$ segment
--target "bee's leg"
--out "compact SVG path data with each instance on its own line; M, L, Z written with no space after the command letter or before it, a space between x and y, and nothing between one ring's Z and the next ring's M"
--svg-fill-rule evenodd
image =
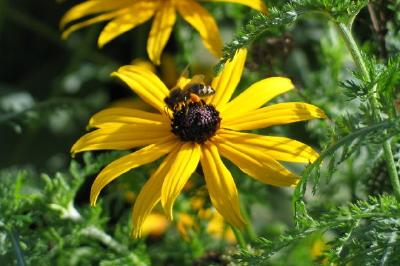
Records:
M183 108L185 108L185 116L187 116L189 111L189 107L188 104L185 103Z
M171 121L172 119L172 118L169 112L168 111L169 108L166 106L164 108L164 112L166 115L167 116L168 116Z
M190 94L190 98L191 102L196 103L201 103L201 99L197 94L191 93Z

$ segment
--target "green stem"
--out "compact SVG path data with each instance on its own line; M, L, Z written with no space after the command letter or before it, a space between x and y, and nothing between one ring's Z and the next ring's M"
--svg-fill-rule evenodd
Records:
M15 254L17 259L17 265L20 266L25 266L26 264L24 258L24 256L19 243L18 238L15 231L12 229L7 231L11 239L12 245L14 249Z
M247 237L251 240L249 241L254 241L257 237L256 233L252 224L250 214L249 216L249 211L243 203L241 200L240 209L243 216L243 217L247 222L245 226L245 231L247 235Z
M366 82L370 82L371 78L359 48L355 41L351 32L351 24L347 25L339 22L337 25L339 30L342 35L347 47L351 54L355 63L363 76L363 78ZM393 189L396 198L400 203L400 185L394 159L392 152L390 140L385 140L383 144L384 155L386 160L389 176ZM382 121L380 116L378 107L379 105L378 100L378 96L376 92L376 84L373 88L373 92L369 102L371 106L375 122L380 122Z
M231 226L233 232L239 245L241 249L246 250L247 250L247 244L243 236L241 231L235 227L233 226Z

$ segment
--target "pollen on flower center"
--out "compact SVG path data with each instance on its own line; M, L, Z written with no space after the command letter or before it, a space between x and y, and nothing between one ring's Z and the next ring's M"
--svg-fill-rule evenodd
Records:
M172 128L172 132L176 135L183 141L193 141L198 143L202 143L214 136L220 125L221 118L219 117L219 113L214 106L205 104L205 101L195 103L191 102L187 104L178 110L173 113L173 117L171 123Z

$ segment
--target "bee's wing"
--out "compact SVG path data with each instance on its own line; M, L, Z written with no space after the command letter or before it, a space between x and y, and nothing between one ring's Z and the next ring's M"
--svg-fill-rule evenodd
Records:
M185 88L190 81L189 74L189 63L182 72L180 76L176 83L176 85L172 88L181 88L181 89Z
M199 75L194 75L191 80L190 83L191 84L204 84L204 82L205 76L201 74L197 74Z
M189 78L189 73L190 75L189 70L189 66L190 66L188 63L181 73L180 77Z

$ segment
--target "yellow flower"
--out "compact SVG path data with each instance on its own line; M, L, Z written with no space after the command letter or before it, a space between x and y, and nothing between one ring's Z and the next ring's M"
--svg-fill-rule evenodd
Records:
M178 213L178 218L177 227L178 231L182 237L186 240L190 240L190 231L198 231L200 227L200 223L199 219L207 222L206 229L207 233L215 239L218 240L223 239L232 244L236 243L236 239L232 230L225 222L222 216L211 208L201 209L197 216L191 215L184 213Z
M142 227L142 234L147 236L148 235L152 237L159 237L163 235L166 231L168 227L170 222L168 220L165 216L165 215L158 213L152 213L147 216L147 217Z
M207 232L216 239L224 239L228 242L232 244L236 243L236 239L234 234L231 228L226 225L224 220L222 216L218 213L213 210L209 209L206 209L210 212L211 212L207 226Z
M238 130L250 130L318 118L326 118L324 112L314 105L298 102L282 103L261 107L269 100L294 88L291 80L281 77L267 78L255 83L237 97L229 101L241 77L246 56L246 50L240 50L230 62L226 64L221 73L211 81L211 87L217 91L203 102L191 102L173 111L168 111L164 100L171 93L158 77L150 71L136 66L124 66L112 74L124 82L147 103L157 109L159 113L153 113L127 108L110 108L99 112L90 119L89 126L97 129L81 137L73 146L71 151L75 153L91 150L117 149L122 150L144 147L132 153L114 161L101 171L92 185L90 199L93 206L96 202L99 194L104 187L125 172L156 160L164 156L165 158L140 191L133 209L133 236L139 237L144 220L160 200L167 215L172 220L172 206L200 161L203 170L206 184L212 204L228 223L240 228L245 222L240 212L238 194L232 175L222 161L220 154L238 166L244 173L264 183L279 186L294 186L300 178L277 161L304 163L314 162L319 154L305 144L288 138L244 133ZM178 87L183 88L190 83L190 79L183 77L178 82Z
M69 34L83 27L96 23L104 21L110 21L101 32L98 41L98 46L101 47L118 36L130 30L154 17L147 44L147 50L149 57L154 63L159 64L161 54L170 36L171 32L176 20L176 11L180 14L185 21L198 31L205 47L218 57L221 57L222 46L222 42L217 25L213 17L195 0L88 0L71 8L64 16L60 23L60 27L64 30L63 34L63 38L67 38ZM266 12L266 8L262 0L206 0L203 2L227 2L245 5L260 11Z

